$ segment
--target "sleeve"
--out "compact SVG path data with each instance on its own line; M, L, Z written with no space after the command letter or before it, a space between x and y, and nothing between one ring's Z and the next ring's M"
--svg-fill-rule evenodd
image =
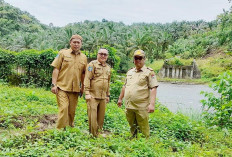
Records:
M86 95L91 94L89 93L90 89L90 82L94 75L94 68L93 63L89 63L87 66L85 74L84 85L84 90Z
M150 90L151 89L155 87L158 87L158 82L154 71L150 71L148 78L149 86Z
M52 66L60 70L63 60L63 54L61 50L57 55L53 61L51 65Z
M110 75L109 73L108 78L108 88L106 93L108 97L109 95L110 97L110 86L111 72L111 68L109 68Z

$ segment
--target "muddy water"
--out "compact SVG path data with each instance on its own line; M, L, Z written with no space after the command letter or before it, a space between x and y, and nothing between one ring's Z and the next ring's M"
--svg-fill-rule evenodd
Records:
M204 99L204 96L199 93L202 91L213 92L213 90L206 85L195 85L179 84L163 83L161 82L157 90L157 97L160 102L169 108L172 112L176 112L179 111L187 113L191 111L192 114L192 112L197 113L201 113L202 111L202 105L200 102L201 99Z

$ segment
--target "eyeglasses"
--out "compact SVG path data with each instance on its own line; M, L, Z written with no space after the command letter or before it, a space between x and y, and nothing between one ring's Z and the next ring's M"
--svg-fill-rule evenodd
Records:
M105 56L109 56L108 55L107 53L98 53L99 55L107 57Z
M134 57L134 60L142 60L144 58L140 56L141 57Z

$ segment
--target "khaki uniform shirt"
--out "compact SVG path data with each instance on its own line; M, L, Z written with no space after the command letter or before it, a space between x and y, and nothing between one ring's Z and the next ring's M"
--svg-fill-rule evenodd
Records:
M134 68L128 71L127 74L125 86L125 102L126 108L131 109L143 110L147 108L150 102L150 89L151 89L158 86L158 84L154 71L150 68L145 67L147 66L143 66L140 71L137 71L136 68Z
M80 92L81 75L85 73L85 71L87 64L87 58L84 54L80 52L77 54L76 54L71 50L73 49L62 49L55 58L51 65L59 70L58 78L57 79L57 87L65 91L72 92Z
M109 89L110 83L110 66L106 64L103 66L99 61L95 60L89 63L86 69L86 73L84 83L85 90L85 94L89 94L93 96L94 98L99 99L104 99L108 96L110 95Z

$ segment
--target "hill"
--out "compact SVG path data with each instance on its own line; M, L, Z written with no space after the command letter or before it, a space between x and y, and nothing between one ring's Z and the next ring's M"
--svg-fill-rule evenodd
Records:
M230 54L232 50L232 21L232 15L231 11L226 11L222 14L217 16L217 20L209 22L201 21L183 21L179 22L175 21L171 23L162 24L158 23L137 23L130 25L126 25L121 22L114 22L103 19L102 21L90 21L86 20L82 22L73 23L69 24L64 27L49 27L40 23L39 21L28 13L14 7L1 0L0 7L1 14L0 17L0 30L2 38L0 40L0 48L19 52L28 49L42 50L47 49L59 50L63 48L69 47L69 40L72 34L76 33L82 35L83 39L83 45L82 49L91 55L92 53L96 52L98 48L104 45L108 45L115 48L117 50L117 54L121 59L119 71L122 72L126 72L132 65L132 53L137 49L142 49L146 52L147 60L151 63L155 60L178 56L185 59L192 58L201 58L212 53L222 52Z
M20 31L33 33L34 32L38 32L42 30L46 29L47 26L42 24L34 17L27 12L21 10L17 8L12 6L4 1L5 0L0 0L0 35L3 36L8 35L14 32L15 31Z

